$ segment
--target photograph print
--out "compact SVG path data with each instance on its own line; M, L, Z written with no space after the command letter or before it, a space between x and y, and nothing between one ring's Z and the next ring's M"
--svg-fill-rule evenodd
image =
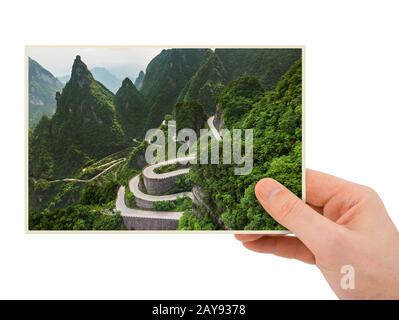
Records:
M204 231L283 233L289 232L274 220L260 205L254 193L255 184L263 178L273 178L303 199L303 174L302 47L256 47L176 48L124 46L31 46L26 47L27 95L28 172L27 176L28 194L27 230L33 231Z

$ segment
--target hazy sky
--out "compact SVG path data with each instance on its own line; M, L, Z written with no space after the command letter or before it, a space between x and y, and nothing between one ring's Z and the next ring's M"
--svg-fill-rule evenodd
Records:
M54 75L58 77L70 74L73 62L76 55L80 55L83 62L87 64L89 69L96 67L105 67L118 77L122 79L128 76L135 78L140 70L145 70L147 65L163 48L124 47L105 48L99 47L30 47L28 50L28 55L35 60Z

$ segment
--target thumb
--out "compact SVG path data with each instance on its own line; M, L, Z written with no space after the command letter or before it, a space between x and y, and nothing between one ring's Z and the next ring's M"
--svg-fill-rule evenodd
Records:
M328 235L333 234L336 229L336 224L320 214L307 205L289 190L275 180L268 178L264 178L257 183L255 187L255 193L258 200L265 210L278 222L294 233L310 249L320 245L324 241L328 241Z

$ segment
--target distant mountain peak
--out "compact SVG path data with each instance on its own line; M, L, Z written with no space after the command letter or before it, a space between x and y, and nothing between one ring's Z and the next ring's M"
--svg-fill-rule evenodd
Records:
M108 68L102 67L94 67L89 70L89 71L92 77L96 80L100 82L108 88L106 89L108 89L114 93L120 88L122 80L120 79L107 69ZM70 79L70 75L66 75L58 78L62 83L66 84ZM85 64L81 61L81 59L79 55L75 60L78 66L81 64Z
M141 70L134 83L137 89L140 90L143 84L144 79L145 75L144 71L142 70Z
M114 99L115 103L115 107L118 118L124 131L129 138L137 138L143 136L143 129L145 117L144 98L134 85L130 78L126 77L123 81L121 86L117 92Z
M74 61L72 68L71 78L70 80L72 84L76 84L80 87L84 87L89 85L91 81L95 80L94 79L92 75L88 69L86 64L82 61L80 55L77 55Z
M122 83L122 87L130 87L134 86L134 85L130 78L126 77L123 81Z
M36 61L30 57L29 58L29 108L29 126L34 127L39 121L44 114L50 117L54 114L56 107L56 101L54 98L56 92L62 90L63 84L58 80L47 70Z

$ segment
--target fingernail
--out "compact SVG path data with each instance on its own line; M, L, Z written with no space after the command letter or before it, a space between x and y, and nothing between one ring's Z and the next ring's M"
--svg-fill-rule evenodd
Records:
M256 195L260 197L263 201L270 202L271 202L276 195L281 191L281 189L279 185L275 180L268 178L260 180L255 187L255 191Z

